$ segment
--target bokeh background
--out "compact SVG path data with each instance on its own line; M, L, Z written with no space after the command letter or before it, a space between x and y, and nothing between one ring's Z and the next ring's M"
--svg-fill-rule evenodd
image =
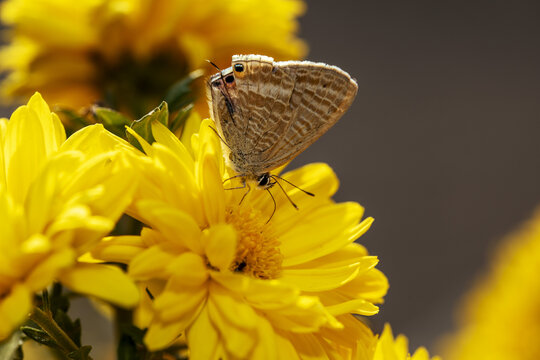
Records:
M357 201L366 207L366 215L376 218L374 226L361 240L372 254L379 256L381 268L390 279L390 291L374 324L380 329L384 322L391 322L395 332L408 334L412 349L423 344L435 352L437 339L452 329L454 315L460 299L485 267L491 250L503 236L529 217L534 207L540 203L540 23L540 2L484 0L469 1L387 0L358 1L348 0L308 0L308 12L300 19L301 35L310 45L309 60L326 62L341 67L358 80L360 93L350 110L338 124L294 161L290 167L321 160L332 165L341 180L341 187L336 197L337 201ZM113 333L105 321L98 321L96 334L106 339ZM83 314L90 307L75 303L75 311ZM82 341L96 345L96 339L88 338ZM100 317L86 314L87 322ZM10 110L3 109L1 116L9 115Z
M406 333L413 349L423 343L435 352L438 337L452 329L454 315L460 298L486 266L492 248L503 236L529 217L540 198L540 1L474 1L382 0L372 1L308 1L308 11L301 21L301 35L310 45L309 59L338 65L358 80L359 93L352 107L340 122L294 162L293 166L314 161L324 161L332 165L341 180L341 187L336 197L338 201L358 200L366 209L366 214L375 218L374 226L361 240L373 254L380 257L380 267L390 280L390 289L376 323L391 322L395 332Z

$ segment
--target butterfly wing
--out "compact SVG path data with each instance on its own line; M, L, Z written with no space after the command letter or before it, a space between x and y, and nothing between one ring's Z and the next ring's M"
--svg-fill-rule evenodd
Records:
M305 149L335 124L352 103L357 91L356 82L346 73L339 68L322 63L303 61L274 62L272 58L258 55L242 55L233 57L233 66L221 75L226 80L230 73L235 79L229 85L225 80L221 89L212 91L212 104L214 119L218 119L218 126L231 149L231 158L238 171L242 173L261 174L271 170L291 160ZM239 72L234 70L236 64L242 64L243 71Z
M352 103L357 92L357 84L347 73L336 67L325 64L305 61L272 62L272 68L256 64L252 72L247 72L245 76L236 80L239 98L238 103L246 122L242 124L245 128L244 152L246 164L260 164L259 173L269 171L291 160L303 151L337 122ZM240 57L232 62L243 62Z

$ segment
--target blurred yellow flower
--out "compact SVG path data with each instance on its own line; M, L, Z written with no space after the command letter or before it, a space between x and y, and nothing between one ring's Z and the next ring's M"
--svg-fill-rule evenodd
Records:
M489 272L477 281L476 285L465 298L464 306L459 314L460 325L458 332L444 341L445 359L454 360L484 359L497 360L533 360L540 359L540 234L540 209L538 209L532 219L504 240L496 251Z
M116 221L130 201L134 186L129 172L121 164L125 159L120 152L99 152L102 144L119 144L99 125L89 127L75 134L66 142L64 129L56 114L52 113L40 94L36 93L25 106L19 107L9 119L0 119L0 234L0 324L0 340L6 338L31 310L33 293L44 289L55 280L59 280L74 291L99 297L122 306L134 306L138 300L138 291L126 275L116 268L78 262L77 258L89 249L113 228Z
M441 358L437 356L430 358L428 351L423 346L417 349L411 357L408 347L408 340L403 334L394 339L390 325L386 324L377 344L373 360L441 360Z
M0 53L0 71L10 71L2 85L3 95L12 98L28 95L37 90L43 93L51 103L72 107L87 106L96 101L105 101L110 106L144 114L159 104L168 88L191 71L202 67L214 71L204 60L210 60L222 67L229 67L232 54L240 53L263 53L278 59L298 59L306 53L306 45L295 36L298 26L296 18L304 12L304 3L300 0L84 0L77 1L61 0L8 0L3 2L1 9L2 22L12 27L3 36L10 42Z
M381 302L388 288L386 277L375 268L377 258L369 255L364 247L354 242L371 226L372 218L362 220L363 208L356 203L335 203L330 199L339 186L335 175L326 164L312 164L282 175L285 179L313 193L316 197L308 197L296 188L287 187L287 194L300 208L295 211L277 185L273 192L278 210L267 224L274 206L268 192L253 189L243 198L245 190L224 190L223 180L235 174L224 163L219 138L212 129L213 121L205 120L190 142L183 144L159 122L153 123L153 135L157 141L152 145L140 140L148 157L139 159L140 184L128 212L149 226L138 236L113 237L106 240L94 253L97 258L129 264L129 274L140 282L143 291L148 291L136 316L138 326L149 328L144 341L152 351L167 347L181 334L185 335L191 359L237 359L352 358L371 359L375 338L369 328L350 313L368 316L378 313L377 303Z

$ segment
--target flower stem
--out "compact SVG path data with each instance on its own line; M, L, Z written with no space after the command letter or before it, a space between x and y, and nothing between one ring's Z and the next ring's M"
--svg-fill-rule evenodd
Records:
M78 350L79 348L67 334L59 327L50 314L45 312L37 307L35 307L33 311L30 315L30 319L40 326L42 330L46 332L65 352L67 354Z

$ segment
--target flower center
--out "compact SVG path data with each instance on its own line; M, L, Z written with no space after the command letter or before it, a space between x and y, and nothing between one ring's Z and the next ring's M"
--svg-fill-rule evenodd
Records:
M246 207L236 207L227 209L226 222L234 226L238 234L238 241L235 261L232 263L231 270L237 272L241 272L252 277L262 279L274 279L280 277L283 257L279 250L280 243L272 233L270 228L262 218L260 213Z

